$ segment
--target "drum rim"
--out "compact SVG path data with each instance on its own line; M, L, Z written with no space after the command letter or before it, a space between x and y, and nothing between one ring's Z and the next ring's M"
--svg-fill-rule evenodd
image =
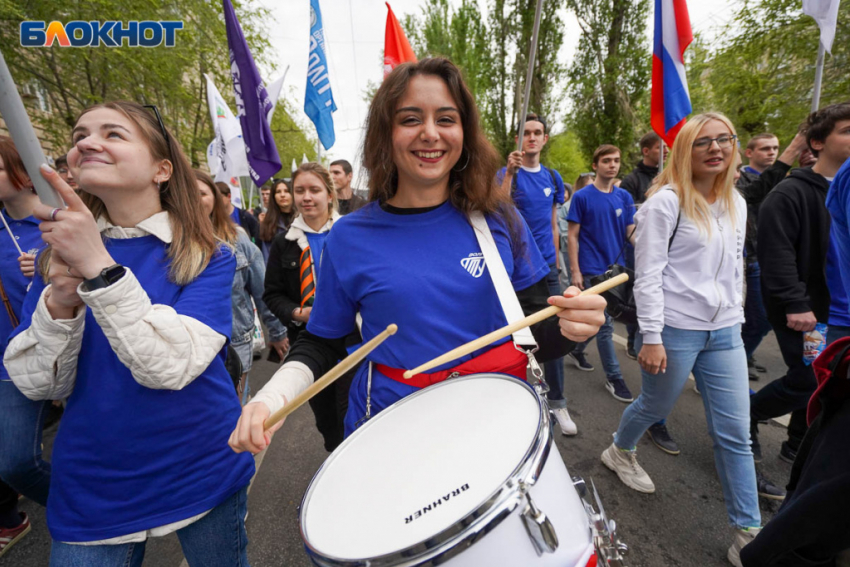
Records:
M499 525L523 501L521 485L532 486L536 483L548 458L554 440L548 406L539 392L528 383L511 375L500 373L477 373L447 380L420 390L396 402L365 423L330 455L317 470L304 493L299 509L299 528L308 556L319 565L327 567L399 567L403 565L429 565L436 559L445 560L463 551ZM345 559L325 554L316 549L308 540L304 525L304 517L314 485L344 447L391 409L401 405L428 391L462 381L478 379L483 377L506 380L524 387L537 401L539 412L537 433L519 463L503 483L474 509L447 528L409 547L380 556L357 559Z

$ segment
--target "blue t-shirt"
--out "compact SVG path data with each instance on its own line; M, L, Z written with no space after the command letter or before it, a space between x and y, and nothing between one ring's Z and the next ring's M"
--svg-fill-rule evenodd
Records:
M830 244L827 257L827 278L831 299L829 324L840 326L850 326L850 303L847 298L850 294L850 159L839 170L831 184L827 195L826 204L832 218L830 229Z
M249 453L235 454L228 446L228 439L242 411L224 363L226 350L222 349L206 370L182 390L156 390L140 386L112 349L91 311L87 311L75 385L70 395L53 450L51 486L47 508L48 526L53 540L79 542L108 539L177 522L212 509L249 483L255 469L253 459ZM137 238L105 240L107 250L115 261L131 269L154 304L168 305L178 313L198 320L229 339L231 328L231 288L236 262L232 252L224 248L212 258L207 268L191 283L181 287L168 279L167 245L152 235ZM45 286L41 278L36 278L26 300L20 330L29 327L32 313Z
M544 168L540 165L536 171L531 171L523 167L519 169L516 175L516 190L513 195L513 200L530 229L536 244L546 262L550 265L556 263L556 253L552 225L552 214L554 205L565 203L565 188L562 178L556 170ZM497 175L497 184L501 183L506 173L504 166ZM555 183L553 188L553 176Z
M320 261L323 250L326 238L329 232L315 233L304 232L306 237L311 251L311 257L317 266Z
M633 198L629 192L618 187L614 186L609 194L598 190L595 185L589 185L573 195L567 218L568 222L580 224L578 256L581 273L585 275L602 275L617 259L627 239L627 227L633 224L635 208ZM618 262L622 263L626 260L622 256Z
M24 301L31 279L24 276L20 270L18 260L19 253L4 226L0 228L0 275L14 313L20 322ZM45 246L41 238L41 233L38 227L40 221L31 216L18 220L12 219L3 209L2 213L16 239L18 246L26 253L36 253ZM1 361L9 338L14 329L4 305L0 310L0 359ZM0 363L0 380L6 381L10 380L4 364Z
M383 211L376 201L338 220L328 235L321 260L316 297L307 330L316 335L327 338L342 338L355 330L355 315L361 313L363 341L368 341L395 322L399 331L370 354L368 360L395 368L410 369L507 324L504 314L472 227L464 214L447 202L433 210L419 214L399 215ZM533 242L532 235L520 218L520 242L512 245L507 228L501 220L488 216L488 223L513 286L517 291L527 288L546 277L549 269ZM372 374L372 415L418 389L389 379L376 370ZM346 418L346 434L352 432L365 411L367 365L362 365L350 390L349 412ZM470 355L439 367L435 371L452 367L493 348L489 346Z
M242 226L242 223L239 222L239 208L237 207L233 207L233 211L234 212L230 213L230 217L236 224L236 226Z

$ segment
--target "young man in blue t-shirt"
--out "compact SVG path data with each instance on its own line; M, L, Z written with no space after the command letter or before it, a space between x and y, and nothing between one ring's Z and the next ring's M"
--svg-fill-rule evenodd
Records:
M560 295L563 291L560 286L559 275L559 234L556 214L558 205L565 202L565 187L559 172L540 165L540 154L548 139L548 128L544 118L538 114L528 113L524 127L522 150L509 154L507 166L499 171L497 179L505 192L510 192L515 204L531 230L534 240L550 269L547 281L551 295ZM545 377L550 389L547 395L548 402L564 435L575 435L578 429L569 414L563 391L563 357L543 364Z
M627 239L634 241L634 200L628 192L614 185L620 166L621 151L614 145L601 145L594 153L592 166L597 175L594 183L576 192L572 199L568 217L568 246L572 284L582 289L590 287L592 278L605 273L611 264L625 262L624 247ZM606 322L597 335L597 345L607 379L606 387L615 399L625 402L634 401L631 393L623 380L613 341L613 319L606 313ZM589 366L584 356L588 341L579 345L569 356L578 368L584 370Z

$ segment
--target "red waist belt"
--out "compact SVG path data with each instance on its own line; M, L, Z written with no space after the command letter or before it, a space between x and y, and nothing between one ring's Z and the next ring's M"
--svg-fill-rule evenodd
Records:
M452 374L465 375L488 372L495 372L509 374L523 380L526 380L526 370L528 359L525 353L515 347L513 341L509 341L455 367L437 372L416 374L409 379L403 377L405 370L394 368L379 364L375 364L375 368L384 375L400 383L416 387L423 388L444 381Z

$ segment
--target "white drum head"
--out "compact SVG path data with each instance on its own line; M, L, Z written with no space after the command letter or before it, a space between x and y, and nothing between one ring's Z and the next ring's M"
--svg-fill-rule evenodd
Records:
M302 534L306 543L323 556L351 560L372 558L400 551L420 543L453 526L493 495L525 460L538 432L541 416L540 401L529 387L514 378L503 375L481 374L435 385L401 401L372 419L335 451L316 475L305 496L301 513Z

